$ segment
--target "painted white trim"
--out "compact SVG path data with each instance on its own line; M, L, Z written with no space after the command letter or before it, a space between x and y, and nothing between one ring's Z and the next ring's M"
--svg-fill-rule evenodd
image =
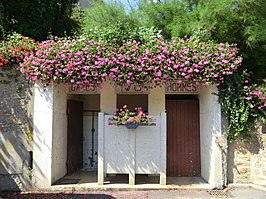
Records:
M104 112L103 114L102 112L98 114L98 148L98 185L102 185L104 184L105 168L105 163L104 146L104 127L105 122L104 119Z
M166 136L167 138L166 123L166 113L161 113L161 124L160 137L161 135L160 142L160 176L160 185L166 185L166 171L167 153L167 143Z

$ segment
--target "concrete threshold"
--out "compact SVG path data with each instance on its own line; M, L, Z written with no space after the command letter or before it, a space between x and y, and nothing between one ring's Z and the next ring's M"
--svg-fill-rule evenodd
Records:
M128 175L110 175L105 178L104 185L98 185L97 180L97 172L88 172L80 171L73 174L64 177L51 186L51 190L58 191L63 191L61 190L70 191L76 191L74 190L82 191L91 190L89 189L98 190L148 190L171 189L213 189L205 180L200 177L167 177L167 185L159 185L159 176L150 175L136 175L136 185L128 185Z

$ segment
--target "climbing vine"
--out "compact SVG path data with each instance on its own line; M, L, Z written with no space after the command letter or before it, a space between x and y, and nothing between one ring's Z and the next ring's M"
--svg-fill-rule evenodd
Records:
M222 110L228 122L229 129L228 136L229 140L233 140L237 137L241 137L244 141L251 136L249 126L251 118L260 118L264 123L266 118L266 89L265 85L258 86L255 84L250 84L246 73L239 74L236 72L231 76L226 78L223 84L218 87L219 91L219 99L222 106Z

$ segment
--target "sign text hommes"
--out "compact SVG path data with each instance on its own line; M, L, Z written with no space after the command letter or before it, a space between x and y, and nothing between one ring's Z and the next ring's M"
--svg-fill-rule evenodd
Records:
M176 80L178 81L174 81L168 82L165 86L165 93L168 94L198 94L199 92L199 86L194 84L193 82L183 81L184 80L180 81Z

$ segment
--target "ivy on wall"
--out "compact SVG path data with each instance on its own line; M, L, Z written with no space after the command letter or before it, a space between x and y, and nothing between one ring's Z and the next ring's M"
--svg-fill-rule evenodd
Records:
M262 85L263 86L258 87L257 85L249 85L248 77L246 73L239 74L236 71L230 78L226 76L225 82L218 87L219 91L219 99L222 106L222 111L226 118L228 122L229 131L228 136L229 140L233 140L237 137L241 137L244 141L251 137L249 126L251 118L261 118L265 123L266 109L266 87Z

